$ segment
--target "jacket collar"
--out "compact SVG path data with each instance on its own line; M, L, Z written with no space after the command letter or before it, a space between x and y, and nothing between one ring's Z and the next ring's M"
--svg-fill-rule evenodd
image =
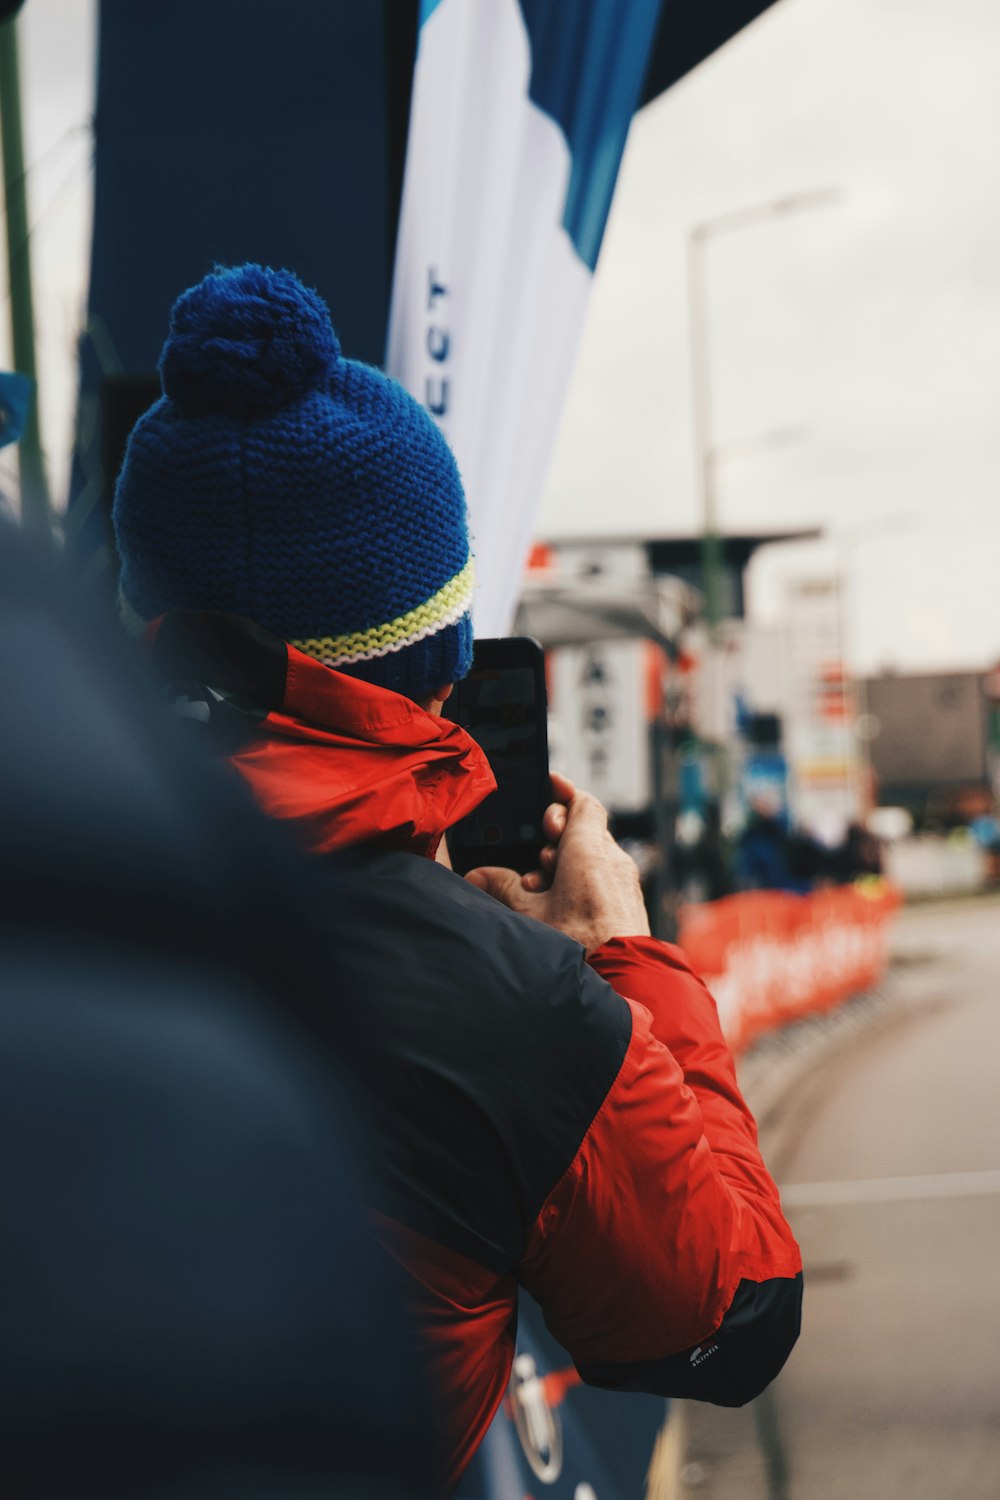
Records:
M238 617L180 610L153 622L145 636L155 664L169 683L171 696L183 717L198 726L247 783L257 803L270 815L288 823L309 852L321 853L360 843L407 849L433 857L445 829L480 803L496 784L483 751L459 725L430 714L404 696L332 669Z

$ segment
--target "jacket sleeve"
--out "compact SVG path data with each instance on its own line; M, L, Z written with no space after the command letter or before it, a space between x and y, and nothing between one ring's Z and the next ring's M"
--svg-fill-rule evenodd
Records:
M733 1060L723 1039L714 1001L678 949L649 938L624 938L606 943L589 963L626 1001L632 1016L632 1034L621 1068L569 1167L549 1194L530 1232L520 1273L523 1283L542 1305L549 1327L573 1358L585 1382L738 1406L758 1394L780 1370L798 1335L801 1305L801 1257L758 1149L756 1126L737 1085Z

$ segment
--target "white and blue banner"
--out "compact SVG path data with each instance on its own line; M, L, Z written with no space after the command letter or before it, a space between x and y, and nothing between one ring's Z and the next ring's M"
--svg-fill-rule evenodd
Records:
M600 1500L657 1500L681 1494L677 1413L665 1399L633 1392L615 1392L582 1386L570 1359L547 1331L539 1307L523 1292L519 1301L517 1354L507 1395L459 1485L456 1500Z
M387 368L432 412L454 448L468 496L479 583L474 615L478 635L503 634L510 628L534 521L582 326L586 302L632 113L638 99L662 0L423 0L386 357Z

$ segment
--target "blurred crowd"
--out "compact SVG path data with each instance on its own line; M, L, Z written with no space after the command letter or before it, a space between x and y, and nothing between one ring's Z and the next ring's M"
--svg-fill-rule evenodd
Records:
M848 884L862 877L881 875L883 865L880 841L861 824L850 822L837 842L825 843L807 829L790 824L780 814L752 810L738 836L726 839L717 803L710 803L702 816L681 818L672 856L673 882L682 903L716 900L739 891L767 889L803 893L825 886Z

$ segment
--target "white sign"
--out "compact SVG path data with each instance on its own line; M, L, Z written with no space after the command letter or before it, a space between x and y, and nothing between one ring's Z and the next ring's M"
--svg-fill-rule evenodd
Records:
M854 696L843 659L840 586L836 577L798 579L790 585L788 597L790 689L785 727L785 744L792 780L792 803L796 820L833 842L840 838L847 823L857 819L860 811L859 774L854 728Z
M595 794L612 812L643 812L652 800L649 734L645 709L646 680L650 647L644 640L625 640L560 648L550 653L550 712L552 720L552 759L554 768L562 771L577 784Z

